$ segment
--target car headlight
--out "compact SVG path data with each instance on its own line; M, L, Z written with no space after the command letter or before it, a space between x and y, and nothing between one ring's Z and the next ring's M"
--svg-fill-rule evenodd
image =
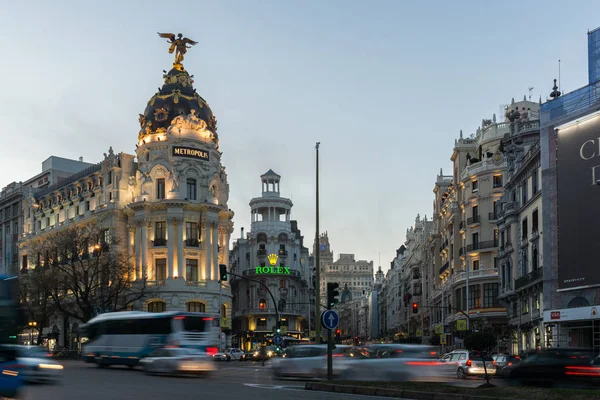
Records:
M41 369L47 369L62 370L63 368L63 366L59 364L40 364L37 366Z
M268 351L267 354L268 357L270 357L274 354L273 353L272 351Z
M259 354L259 353L257 350L255 353L254 351L254 356L258 356Z

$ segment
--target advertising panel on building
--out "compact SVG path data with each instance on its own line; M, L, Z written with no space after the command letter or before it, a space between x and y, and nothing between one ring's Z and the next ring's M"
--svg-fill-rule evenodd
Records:
M600 284L600 270L597 266L597 250L600 246L600 206L600 187L597 183L600 179L600 117L597 115L591 118L563 128L558 128L557 155L557 183L559 235L558 240L558 267L559 289L567 289Z

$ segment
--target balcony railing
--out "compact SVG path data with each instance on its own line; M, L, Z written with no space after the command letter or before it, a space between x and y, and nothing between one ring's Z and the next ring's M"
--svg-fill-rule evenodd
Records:
M449 262L447 262L440 268L439 273L440 275L444 273L447 269L448 271L449 266Z
M266 249L261 249L257 250L257 256L262 257L266 256L267 254L267 253Z
M167 245L167 239L161 238L155 238L152 242L154 247L163 247Z
M489 220L492 221L497 220L498 218L498 216L496 212L490 212L488 215Z
M488 278L498 277L498 270L493 268L486 269L481 269L469 272L469 279ZM458 273L455 273L450 280L450 284L455 284L462 281L466 280L466 272L462 272Z
M190 238L185 240L185 246L190 247L199 247L199 243L198 239Z
M203 280L199 281L186 281L186 286L204 287L207 285L206 280Z
M475 215L473 216L468 218L467 221L467 225L471 225L475 224L480 223L480 215Z
M285 250L280 249L279 252L279 256L283 257L287 257L288 253L288 252L289 251Z
M521 277L515 280L515 288L516 290L523 287L527 285L535 282L543 277L543 269L544 268L540 267Z
M487 249L497 248L498 246L498 242L494 240L491 240L487 241L482 241L467 245L467 252L484 250Z

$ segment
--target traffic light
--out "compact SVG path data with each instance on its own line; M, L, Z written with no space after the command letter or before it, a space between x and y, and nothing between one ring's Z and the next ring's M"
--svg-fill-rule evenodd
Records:
M333 307L338 303L338 299L335 297L339 296L339 292L335 289L339 288L339 284L335 282L328 282L327 285L327 309L331 309Z
M341 341L341 333L340 329L337 329L335 335L335 343L339 344Z
M228 277L227 272L227 266L224 264L220 264L219 266L220 276L219 280L222 281L227 281Z
M413 313L418 313L418 303L414 302L416 303L412 303L412 309Z

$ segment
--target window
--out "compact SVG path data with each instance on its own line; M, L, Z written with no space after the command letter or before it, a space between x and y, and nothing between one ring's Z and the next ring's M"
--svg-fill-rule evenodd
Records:
M262 297L259 301L259 309L262 310L266 310L266 300L263 298Z
M198 280L198 260L196 259L186 259L186 280L190 282L197 282Z
M532 195L538 194L537 193L539 189L538 186L538 169L536 169L533 173L531 179L532 177Z
M472 215L473 217L477 217L478 215L478 205L474 205L472 208Z
M164 221L160 221L155 223L155 236L154 234L155 240L159 239L163 240L166 239L166 226L165 228L166 223Z
M478 260L472 260L472 270L475 271L479 270L480 268L480 260L476 259Z
M539 310L540 308L540 296L541 295L538 294L534 295L534 304L535 310Z
M227 318L227 309L225 305L222 305L221 308L221 317L226 318Z
M266 318L261 318L257 320L257 329L259 330L263 330L267 328L267 323Z
M534 271L539 267L538 264L538 252L537 243L535 243L532 247L532 270Z
M108 176L107 185L112 185L113 181L113 171L109 171Z
M167 273L167 267L166 258L155 259L155 280L159 281L163 281L166 279Z
M165 197L165 179L163 178L158 178L156 182L156 187L157 193L156 195L157 199L164 199Z
M166 311L166 303L163 301L154 301L149 303L148 302L147 308L148 312L152 312L157 313Z
M498 298L499 291L498 290L498 283L485 283L484 286L484 307L493 307L499 305Z
M188 246L192 246L197 247L198 245L198 236L199 238L198 224L194 222L186 222L186 245Z
M527 228L528 230L528 223L527 218L524 218L522 221L522 239L525 240L527 239L528 233Z
M528 272L528 257L527 250L526 248L521 251L521 277L526 275Z
M527 181L526 181L522 183L521 188L522 201L522 205L524 205L526 204L528 199L527 186Z
M188 178L186 187L187 191L186 190L188 200L197 200L197 191L196 180L192 178Z
M502 179L502 175L494 175L493 178L493 188L497 188L502 187L503 184Z
M529 311L529 303L528 298L526 298L522 300L521 303L522 314L527 314Z
M476 250L478 249L479 238L479 234L477 231L476 233L472 233L472 237L473 249Z
M472 183L472 192L475 193L478 191L478 180L473 180Z
M473 286L469 286L469 308L471 309L476 308L480 308L481 306L481 292L480 285L471 285Z
M287 281L283 279L281 280L280 281L280 288L282 289L286 289L287 287Z
M500 245L501 249L504 249L506 241L505 240L505 231L502 231L500 235Z
M498 246L499 238L499 233L498 229L494 229L493 238L493 246L496 247Z
M535 209L532 214L532 233L537 233L539 228L538 227L538 209Z
M190 312L206 312L206 307L204 303L197 301L191 301L187 303L187 311Z

